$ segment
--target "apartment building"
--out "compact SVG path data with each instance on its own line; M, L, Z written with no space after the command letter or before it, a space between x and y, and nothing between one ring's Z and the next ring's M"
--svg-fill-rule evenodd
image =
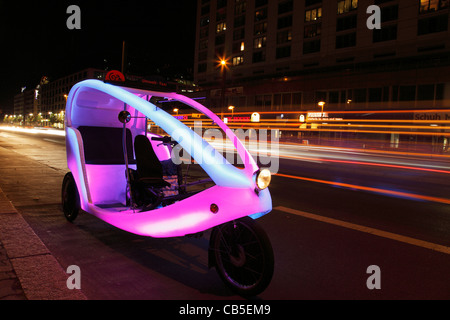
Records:
M205 103L214 108L222 110L231 104L241 111L308 110L316 108L319 101L324 101L328 110L445 108L450 106L450 57L449 0L198 0L194 79L199 88L197 95L206 97ZM381 29L368 28L368 20L379 17ZM372 4L380 7L380 16L374 16L368 9ZM227 68L220 67L220 60L226 61Z

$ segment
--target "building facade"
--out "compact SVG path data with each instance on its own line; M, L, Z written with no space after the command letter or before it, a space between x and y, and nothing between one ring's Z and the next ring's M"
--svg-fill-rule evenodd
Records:
M72 74L51 81L41 86L40 97L40 103L41 107L39 112L43 114L48 114L50 113L57 114L65 111L67 97L73 85L83 80L90 79L104 79L107 71L92 68L88 68Z
M319 101L325 101L327 110L444 108L450 106L450 55L449 0L229 0L198 0L197 25L194 80L200 89L197 95L206 97L205 103L222 111L229 105L235 106L235 111L253 111L310 110L316 108ZM374 4L381 9L380 19L381 29L371 29L370 24L377 16L367 9ZM222 59L227 63L226 69L219 66Z

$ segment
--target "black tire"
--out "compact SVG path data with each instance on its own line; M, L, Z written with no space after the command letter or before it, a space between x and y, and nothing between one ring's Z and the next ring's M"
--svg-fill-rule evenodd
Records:
M210 254L212 254L213 263L220 277L231 290L244 297L256 296L265 290L269 284L272 278L274 270L274 259L273 250L269 238L263 229L252 219L247 216L238 220L234 221L215 227L211 235L211 243Z
M65 175L62 186L61 198L62 200L62 206L65 218L70 222L73 222L77 217L80 210L80 200L76 184L72 174L70 172Z

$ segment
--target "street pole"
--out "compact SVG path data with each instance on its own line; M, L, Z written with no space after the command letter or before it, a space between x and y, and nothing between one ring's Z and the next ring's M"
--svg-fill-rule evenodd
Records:
M222 63L222 84L221 101L221 113L223 113L225 109L225 97L226 79L226 65L223 65Z
M122 63L121 70L122 74L126 75L125 74L125 62L126 60L125 55L126 43L127 42L123 41L122 50Z

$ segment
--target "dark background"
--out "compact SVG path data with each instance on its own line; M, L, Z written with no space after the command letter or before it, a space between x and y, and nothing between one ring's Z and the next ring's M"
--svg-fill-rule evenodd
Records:
M196 9L196 0L140 1L133 0L121 1L47 1L30 2L8 1L0 1L0 28L1 50L0 87L0 109L7 111L12 108L13 96L20 92L21 87L34 88L43 75L48 76L51 80L90 67L109 70L121 68L122 44L126 40L127 71L131 74L147 76L156 74L167 75L192 71L194 60ZM78 5L81 10L81 30L69 30L65 24L70 15L65 12L70 5Z

